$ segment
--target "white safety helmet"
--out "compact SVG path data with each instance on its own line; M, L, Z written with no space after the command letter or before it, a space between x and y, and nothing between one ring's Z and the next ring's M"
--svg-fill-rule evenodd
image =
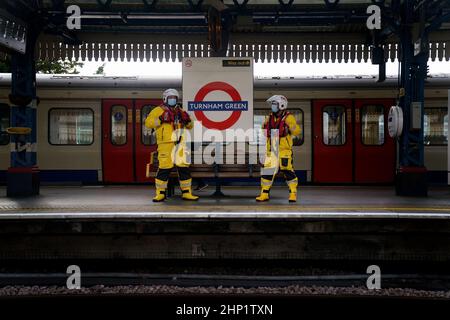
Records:
M163 103L166 104L167 104L167 100L169 96L176 96L178 101L179 99L179 94L177 90L172 88L168 89L163 92Z
M281 110L285 110L287 109L288 101L285 96L281 95L274 95L265 101L269 104L273 104L271 103L276 102L278 103L278 109Z

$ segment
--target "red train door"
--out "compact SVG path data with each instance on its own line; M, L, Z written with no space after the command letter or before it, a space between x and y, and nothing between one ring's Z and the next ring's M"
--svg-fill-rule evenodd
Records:
M314 129L313 130L313 181L320 183L351 183L353 180L353 142L352 113L352 100L316 100L313 104Z
M355 183L391 183L394 181L395 167L395 140L388 136L387 122L388 112L394 101L390 99L365 99L365 100L355 100L355 129L354 133L355 139Z
M156 151L157 147L156 142L156 137L153 130L145 127L145 119L152 109L163 102L159 100L135 100L135 160L136 182L149 182L155 179L146 178L146 165L149 161L151 152Z
M115 183L134 182L133 135L133 100L113 99L115 100L104 100L102 107L102 143L103 181Z
M152 108L160 104L159 100L128 100L112 99L103 101L102 113L103 133L103 181L107 183L118 183L151 182L153 179L146 178L146 165L150 159L150 153L156 149L156 139L154 131L145 127L145 119Z

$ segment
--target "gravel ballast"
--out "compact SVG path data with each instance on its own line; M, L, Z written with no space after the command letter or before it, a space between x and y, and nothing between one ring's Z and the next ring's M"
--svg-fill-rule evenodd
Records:
M89 287L71 290L64 287L56 286L8 286L0 288L0 297L22 296L65 295L209 295L267 295L271 296L280 295L299 295L312 296L317 295L324 296L360 296L407 297L428 298L439 299L446 299L450 300L450 291L428 291L412 289L396 288L391 288L376 290L369 290L363 287L323 287L313 286L309 287L299 286L275 287L242 288L236 287L188 287L166 286L118 286L110 287L100 286Z

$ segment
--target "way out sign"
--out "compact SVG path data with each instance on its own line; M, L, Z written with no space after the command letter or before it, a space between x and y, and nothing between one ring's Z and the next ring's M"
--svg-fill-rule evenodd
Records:
M183 58L183 64L182 75L183 107L197 123L201 124L202 133L210 132L201 136L196 131L191 137L196 141L206 141L217 140L221 136L223 141L231 140L234 136L225 134L226 130L230 129L253 130L253 58ZM247 135L250 141L252 135Z

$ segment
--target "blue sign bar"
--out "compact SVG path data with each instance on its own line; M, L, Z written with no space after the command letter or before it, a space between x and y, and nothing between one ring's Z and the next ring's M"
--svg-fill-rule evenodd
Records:
M192 101L188 101L188 111L248 111L248 101L202 101L196 102Z

